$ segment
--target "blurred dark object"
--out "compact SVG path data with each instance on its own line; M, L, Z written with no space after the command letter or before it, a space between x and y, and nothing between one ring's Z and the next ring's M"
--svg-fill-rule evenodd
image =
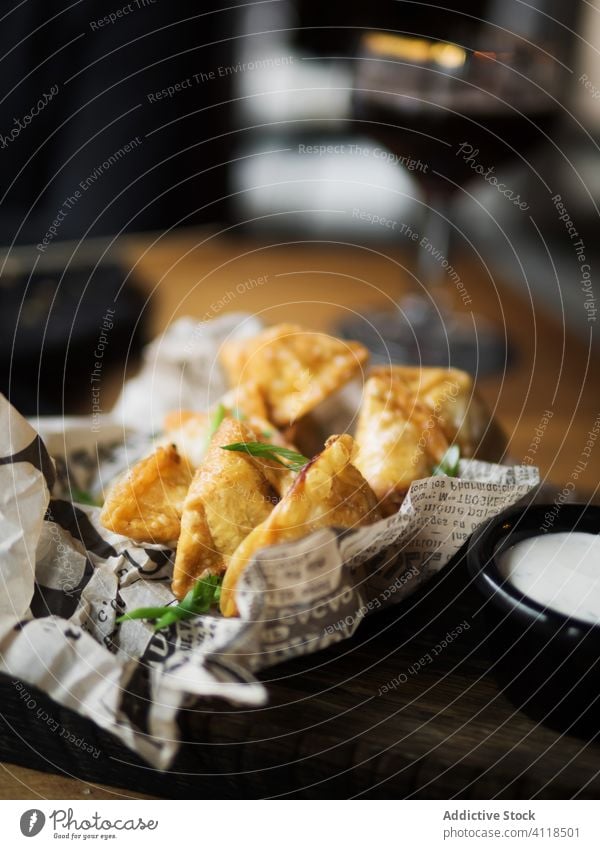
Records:
M112 265L99 265L94 268L66 271L63 275L45 273L2 275L0 322L0 389L21 413L27 415L60 415L67 412L88 415L107 413L107 383L113 371L119 369L122 376L129 364L136 359L145 340L145 297L129 282L123 285L127 275L125 269Z
M233 65L235 4L230 2L226 11L212 13L210 4L199 6L191 0L169 3L146 0L109 8L98 0L77 4L63 1L51 6L32 0L3 15L0 32L2 119L0 123L0 180L5 193L0 204L0 243L39 243L64 207L65 199L81 194L60 223L56 238L63 240L89 235L165 228L179 224L218 219L224 215L225 176L231 125L229 105L233 74L218 72Z
M421 184L424 201L424 222L413 222L418 249L417 275L428 296L414 294L393 321L392 313L382 322L371 316L383 342L399 348L401 362L447 362L472 372L505 370L508 357L506 339L472 310L469 317L454 310L449 300L447 274L453 229L450 208L461 187L473 178L474 169L484 174L486 165L499 191L506 188L501 176L504 161L524 156L553 132L559 112L559 95L565 84L565 70L558 58L564 54L564 35L538 15L532 28L529 13L515 16L515 32L501 28L505 7L490 2L485 20L471 20L468 45L461 45L449 24L444 41L378 30L367 32L357 44L354 111L363 131L375 137L403 162L418 150L420 168L413 173ZM512 202L525 210L529 208L519 195L511 194ZM522 34L536 32L537 42L526 40ZM480 351L479 337L486 340Z
M491 5L483 0L455 0L449 3L436 3L434 9L426 2L392 3L387 0L378 0L366 4L361 0L351 0L344 4L344 26L340 26L339 7L323 3L318 0L296 0L299 27L296 36L298 44L317 53L330 55L334 52L352 56L355 50L360 31L374 29L387 30L442 40L450 39L463 44L474 24L483 17L485 7Z
M568 54L572 41L568 32L574 28L579 8L578 2L566 3L562 0L539 0L526 4L518 0L442 0L434 5L418 0L398 3L387 0L372 0L367 4L359 0L349 0L344 4L343 25L340 19L339 7L334 4L325 4L317 0L295 0L296 20L295 41L302 49L323 55L353 55L362 31L375 29L452 42L467 47L473 47L472 39L487 30L487 48L496 49L501 38L510 33L535 40L541 28L556 41L558 37Z
M369 312L367 317L353 318L341 323L336 330L343 338L359 340L371 351L373 361L377 363L416 364L424 366L441 366L461 369L479 377L498 372L499 364L502 370L509 368L514 362L515 353L512 347L483 316L472 314L469 320L456 321L454 312L440 312L422 297L409 296L404 298L396 311Z

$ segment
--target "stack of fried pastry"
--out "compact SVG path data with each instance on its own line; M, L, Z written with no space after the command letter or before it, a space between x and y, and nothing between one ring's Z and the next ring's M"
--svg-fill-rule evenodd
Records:
M250 340L225 343L219 356L232 388L222 400L216 421L215 412L175 411L166 416L164 437L150 456L143 459L109 490L101 515L103 526L143 543L155 542L177 546L172 587L175 596L182 599L199 578L222 574L221 610L226 617L237 614L235 590L239 577L256 552L273 544L298 539L323 526L350 528L372 523L397 510L413 480L429 476L451 444L456 444L465 458L475 455L489 422L468 375L457 370L378 366L365 375L368 353L363 346L290 324L271 327ZM310 412L349 381L361 377L365 386L355 435L323 435L321 452L299 467L288 464L275 448L294 449L290 441L291 425L311 421ZM272 446L266 453L243 449L257 443ZM242 445L241 450L223 450L233 444Z

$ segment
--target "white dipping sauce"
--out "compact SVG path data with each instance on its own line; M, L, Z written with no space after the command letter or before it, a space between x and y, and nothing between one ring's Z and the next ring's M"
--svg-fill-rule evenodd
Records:
M517 543L502 553L498 559L499 570L520 592L546 607L552 608L564 614L593 623L600 623L600 535L581 532L561 532L532 537Z

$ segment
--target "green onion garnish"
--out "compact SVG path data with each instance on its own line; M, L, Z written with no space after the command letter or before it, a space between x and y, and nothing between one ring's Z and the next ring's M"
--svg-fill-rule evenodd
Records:
M221 588L222 576L211 576L199 580L179 604L160 607L147 607L137 608L116 619L117 624L129 620L140 619L155 620L154 630L158 631L165 628L178 621L194 617L207 612L211 606L219 601Z
M442 476L457 477L458 475L460 455L460 448L456 445L451 445L446 451L439 464L434 466L432 472L432 476Z
M226 415L227 411L223 404L219 403L215 409L210 422L204 441L204 453L208 450L212 438L218 429Z
M208 438L211 439L214 434L215 434L226 415L227 411L223 404L219 403L216 408L210 423L209 432Z
M260 442L240 442L222 446L221 449L231 451L244 452L254 456L266 458L278 463L291 471L298 472L309 462L309 458L291 449L272 444Z
M75 488L71 488L70 492L72 501L83 504L93 506L100 506L99 503L89 492Z

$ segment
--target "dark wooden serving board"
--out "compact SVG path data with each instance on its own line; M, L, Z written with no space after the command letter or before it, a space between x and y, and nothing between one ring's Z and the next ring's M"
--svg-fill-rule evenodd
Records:
M409 798L599 798L600 745L541 726L513 707L498 688L484 648L485 622L479 594L469 584L462 555L440 575L406 602L363 622L354 638L319 653L279 665L261 675L271 695L268 707L238 711L223 703L204 703L182 713L181 728L186 741L169 773L159 773L140 761L108 734L30 688L35 700L67 729L101 751L97 759L47 730L32 710L26 710L9 678L0 680L1 716L0 758L12 763L169 798L220 798L288 796L326 798L355 796ZM465 619L470 627L435 656L431 650Z

